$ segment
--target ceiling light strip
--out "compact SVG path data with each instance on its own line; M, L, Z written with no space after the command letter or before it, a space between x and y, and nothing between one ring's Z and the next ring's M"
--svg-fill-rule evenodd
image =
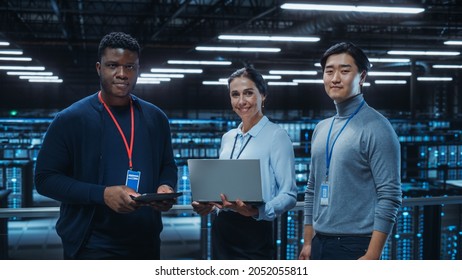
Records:
M451 81L454 79L451 77L417 77L417 81Z
M403 85L407 84L407 81L405 80L374 80L375 84L379 84L396 85Z
M410 14L418 14L426 10L422 8L408 7L396 7L374 6L338 5L332 5L310 4L286 3L280 6L282 9L297 10L303 10L326 11L353 12L381 13L387 13Z
M21 50L0 50L0 54L3 55L23 55L23 51Z
M231 65L232 63L233 62L227 61L202 61L184 60L168 60L167 64L174 64L193 65Z
M198 51L216 51L237 52L269 52L274 53L279 52L282 50L279 48L268 48L248 47L227 47L207 46L197 46L195 49Z
M45 70L45 67L41 66L0 66L0 70L19 70L19 71L23 70L28 71L26 70L35 71L41 71Z
M54 74L51 72L38 72L20 71L9 71L5 74L10 75L21 75L38 76L51 76Z
M268 72L272 75L317 75L318 73L317 71L311 70L275 70L271 70Z
M436 64L432 66L433 68L438 69L462 69L462 65L444 65Z
M447 40L449 41L445 41L444 44L447 45L462 45L462 41L460 40Z
M413 74L410 72L387 72L375 71L371 71L367 73L370 76L410 76Z
M218 39L223 40L236 40L257 41L272 41L293 42L316 42L320 41L320 37L312 37L282 36L277 36L255 35L229 35L223 34L225 35L220 35L219 34Z
M173 74L155 73L142 73L141 72L140 77L145 78L184 78L184 74Z
M396 50L393 50L386 52L390 55L411 55L430 56L455 56L460 55L460 52L448 51L410 51Z
M32 61L32 58L28 57L0 57L0 61Z
M153 73L180 73L187 74L185 73L194 74L200 74L204 71L201 69L187 69L163 68L152 68L150 71Z

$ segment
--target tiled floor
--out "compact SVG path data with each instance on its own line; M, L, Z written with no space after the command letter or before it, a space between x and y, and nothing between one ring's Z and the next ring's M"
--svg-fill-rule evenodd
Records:
M38 259L55 260L62 259L62 250L61 241L55 230L55 225L57 218L37 218L33 219L26 219L8 222L9 259L24 260L34 260ZM162 240L161 255L162 259L200 259L200 217L163 217L164 229L161 235Z

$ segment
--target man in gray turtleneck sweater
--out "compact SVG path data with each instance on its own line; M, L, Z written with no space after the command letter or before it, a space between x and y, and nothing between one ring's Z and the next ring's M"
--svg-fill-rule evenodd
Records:
M400 178L400 145L396 134L388 120L366 103L361 92L370 65L367 57L361 49L350 43L339 43L328 49L324 54L321 60L325 90L336 106L337 114L333 117L321 121L315 128L312 139L310 174L305 195L305 215L304 244L299 259L380 259L383 248L396 220L402 197Z

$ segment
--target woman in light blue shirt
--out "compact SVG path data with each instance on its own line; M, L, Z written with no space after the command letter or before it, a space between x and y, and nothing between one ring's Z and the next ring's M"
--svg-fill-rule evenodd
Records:
M198 214L205 215L216 210L217 214L212 224L212 259L273 259L275 254L273 220L283 213L294 207L296 203L297 191L295 179L294 160L294 153L292 143L286 131L278 125L271 122L262 112L267 95L267 86L261 74L251 67L247 67L238 70L229 77L228 84L231 103L233 109L242 121L237 128L231 130L222 137L220 152L220 159L260 159L264 204L257 206L247 204L242 201L228 201L224 195L221 196L222 204L204 204L195 202L191 203Z

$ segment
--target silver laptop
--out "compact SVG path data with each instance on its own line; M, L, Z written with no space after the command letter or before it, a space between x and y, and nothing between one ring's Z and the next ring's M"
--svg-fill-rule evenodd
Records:
M204 202L221 202L220 194L224 193L229 201L233 202L239 199L250 204L263 204L261 180L260 160L256 159L189 159L188 162L190 183L193 201Z

